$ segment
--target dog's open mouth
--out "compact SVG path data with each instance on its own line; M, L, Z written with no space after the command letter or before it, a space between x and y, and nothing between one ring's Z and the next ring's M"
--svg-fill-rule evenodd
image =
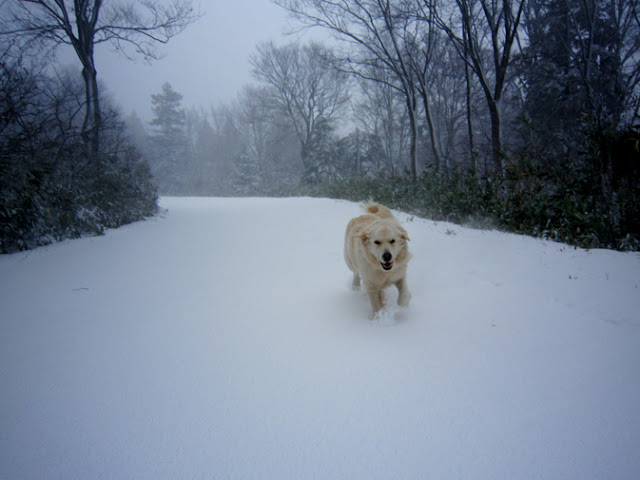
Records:
M388 270L387 271L391 269L393 265L393 262L383 263L382 261L381 264L384 270Z

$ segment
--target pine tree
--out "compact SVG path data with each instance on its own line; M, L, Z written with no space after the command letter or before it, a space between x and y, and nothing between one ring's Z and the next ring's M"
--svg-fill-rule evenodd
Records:
M261 178L259 168L254 159L245 151L239 154L235 162L235 167L232 178L235 189L234 193L239 193L245 195L255 194L260 185L260 180Z
M617 128L633 88L628 86L630 78L624 73L623 54L634 51L624 48L633 34L637 34L637 29L628 28L621 32L615 21L632 14L632 10L619 9L621 4L608 0L530 0L526 23L529 44L524 53L524 76L527 87L526 108L534 126L541 135L541 143L562 150L573 147L580 149L586 129Z
M153 172L156 178L161 193L179 193L184 186L186 173L186 163L187 139L185 131L185 112L181 107L182 95L176 92L169 83L164 83L160 94L151 95L152 107L154 117L150 124L154 132L150 136L150 141L153 157L151 163Z

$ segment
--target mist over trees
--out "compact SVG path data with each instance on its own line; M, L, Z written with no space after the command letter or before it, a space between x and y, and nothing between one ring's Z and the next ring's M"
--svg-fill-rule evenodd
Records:
M261 176L268 175L265 165L266 149L291 134L298 142L300 167L290 172L303 182L349 177L352 172L361 172L358 161L381 166L382 173L367 165L370 175L396 176L408 170L414 181L424 170L437 171L445 177L472 167L476 176L500 178L525 158L544 164L563 162L582 154L594 132L633 131L638 122L640 28L637 2L534 0L492 2L488 0L437 2L433 0L344 0L337 2L299 0L277 2L304 25L328 28L340 41L331 47L312 42L277 45L269 43L258 45L250 61L256 84L246 86L235 101L219 108L227 111L231 144L239 140L243 151L235 155L245 168ZM343 147L357 136L358 151ZM352 158L340 158L348 149Z
M582 244L634 248L640 235L639 195L640 169L639 147L640 15L638 1L590 0L276 0L302 28L324 28L337 40L329 46L314 42L266 43L258 45L249 62L255 82L245 87L234 101L208 110L184 111L187 119L182 128L188 144L174 147L185 153L151 161L163 193L262 194L306 193L358 198L374 194L416 212L459 221L486 216L499 226ZM177 171L163 176L161 163L178 158ZM159 120L157 116L147 127L151 139Z
M277 47L272 43L259 45L251 61L255 78L266 86L262 91L276 118L282 117L281 121L294 132L300 147L300 157L303 168L303 180L309 182L332 174L327 170L333 167L331 159L327 157L327 148L331 142L330 136L348 100L347 94L348 80L347 75L332 67L330 50L320 44L312 42L306 45L300 46L293 44Z
M71 2L63 0L32 0L28 2L4 2L2 10L3 19L0 25L1 34L22 42L22 46L50 48L54 49L61 45L68 45L72 47L82 66L82 74L85 90L85 109L82 133L93 154L98 152L101 116L97 72L94 56L95 45L110 42L125 55L141 55L147 58L156 58L156 44L167 42L198 17L190 3L182 1L174 1L168 4L156 1L125 3L112 2L103 4L103 0L75 0Z

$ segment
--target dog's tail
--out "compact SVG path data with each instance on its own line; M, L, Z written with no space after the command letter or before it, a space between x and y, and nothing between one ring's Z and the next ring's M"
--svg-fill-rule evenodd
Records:
M370 214L375 215L381 218L390 218L394 216L390 209L385 206L379 204L371 201L365 204L364 207L365 212Z

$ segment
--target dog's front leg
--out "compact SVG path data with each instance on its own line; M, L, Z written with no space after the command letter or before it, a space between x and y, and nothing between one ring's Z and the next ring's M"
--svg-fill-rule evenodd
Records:
M371 286L367 286L367 292L371 305L374 315L384 307L384 303L381 288Z
M400 306L404 307L408 306L411 296L411 295L406 285L406 282L404 278L402 278L395 283L399 293L397 302Z

